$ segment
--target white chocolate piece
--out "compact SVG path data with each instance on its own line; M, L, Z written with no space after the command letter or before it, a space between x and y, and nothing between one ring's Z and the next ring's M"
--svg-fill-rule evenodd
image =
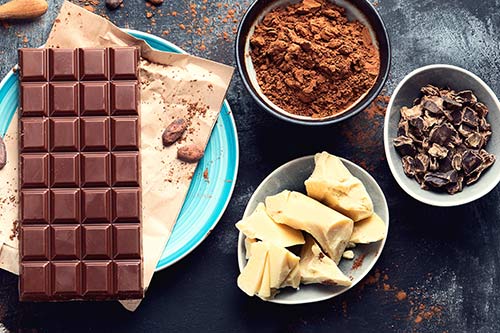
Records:
M352 260L354 257L355 256L353 251L352 250L348 250L343 253L342 258L350 260Z
M266 200L266 208L268 213L275 222L287 225L295 229L303 230L312 235L335 263L339 262L349 240L351 236L353 228L353 221L349 218L341 214L313 199L301 193L286 190L276 195L267 197Z
M261 285L257 294L260 298L265 300L270 298L272 294L271 292L270 283L270 270L269 255L269 251L268 254L267 258L264 263L264 273L263 273Z
M365 219L354 224L354 227L350 242L361 244L366 244L379 241L386 237L386 226L383 220L375 213L373 215Z
M263 203L259 203L253 213L247 217L236 223L236 227L248 238L252 238L261 240L271 242L280 247L287 247L297 245L304 244L304 239L301 232L288 226L276 223L266 212L266 208Z
M300 284L301 279L300 270L300 266L298 263L292 270L287 277L280 286L280 288L289 287L291 287L295 289L298 289Z
M248 295L253 296L260 290L264 273L265 268L265 264L267 261L268 249L266 245L259 242L252 245L252 255L243 270L238 277L237 282L238 287Z
M245 247L245 256L247 260L250 258L251 254L251 248L252 244L256 243L257 241L257 240L253 238L245 237L244 243Z
M271 243L268 243L268 258L270 270L270 287L273 289L278 289L286 279L294 268L298 265L300 258L295 255L291 252L285 248L279 247Z
M305 284L322 283L320 284L332 285L349 286L353 283L348 277L344 275L333 260L332 260L323 253L318 245L311 236L307 236L305 245L303 246L300 257L301 257L299 265L300 266L301 282Z
M321 202L350 218L355 222L365 219L373 214L373 203L362 182L357 178L352 175L339 158L326 152L315 154L315 168L311 176L305 182L307 195Z

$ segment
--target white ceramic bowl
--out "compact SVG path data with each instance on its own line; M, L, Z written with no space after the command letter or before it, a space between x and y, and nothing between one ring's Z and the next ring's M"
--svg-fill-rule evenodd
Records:
M423 190L415 180L405 175L402 166L401 158L393 146L393 139L397 137L397 128L400 117L400 109L404 106L411 106L414 99L420 96L420 88L428 84L440 87L448 87L456 91L469 89L473 91L477 98L489 108L487 119L492 127L492 136L485 149L500 159L500 103L495 94L487 84L474 74L462 68L450 65L436 64L419 68L410 73L399 83L391 97L386 113L384 125L384 143L386 157L391 171L397 182L404 191L417 200L430 205L444 207L459 206L481 198L492 190L500 181L500 161L496 161L489 169L485 171L477 182L470 186L464 186L462 191L453 195Z
M359 245L352 249L355 254L354 260L342 259L339 266L342 272L353 279L351 287L333 286L326 286L317 284L301 285L299 290L288 288L282 289L271 302L283 304L299 304L316 302L332 298L350 289L366 276L378 259L384 246L386 239L371 244ZM278 168L263 180L250 199L246 207L243 217L250 215L254 210L259 202L264 202L266 197L280 192L286 189L306 193L304 182L311 174L315 165L313 156L307 156L290 161ZM389 227L389 213L387 204L384 194L374 179L364 169L345 159L341 159L344 164L354 176L362 181L371 197L374 205L374 210L382 219L386 225L386 235ZM240 232L238 242L238 261L241 272L248 261L244 258L246 253L244 243L245 236ZM364 258L356 269L352 268L356 259L364 254Z

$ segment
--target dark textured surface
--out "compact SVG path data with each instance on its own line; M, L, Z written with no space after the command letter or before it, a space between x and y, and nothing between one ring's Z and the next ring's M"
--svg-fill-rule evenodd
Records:
M243 331L341 332L345 331L500 332L500 274L498 270L500 262L500 192L498 187L484 198L467 206L449 209L430 208L409 198L393 180L384 157L382 139L382 112L367 111L339 125L311 129L286 124L267 115L257 108L235 76L228 95L238 127L241 150L239 178L231 204L219 224L205 242L182 261L155 276L146 298L136 313L128 313L117 303L21 304L17 302L17 277L0 271L0 320L7 329L34 328L44 331L110 330L121 331ZM237 231L234 227L254 189L269 172L290 159L317 152L324 149L362 164L373 174L387 195L391 213L391 227L386 247L376 267L387 274L387 279L377 284L368 283L330 301L302 306L281 306L246 297L236 286L237 268L236 249ZM394 53L392 70L388 88L389 93L407 72L422 65L441 62L459 65L476 73L488 83L496 93L500 93L499 67L500 51L500 1L479 1L467 0L445 1L381 0L378 8L388 27ZM230 17L224 24L229 9L236 9L236 19L247 5L224 7L225 0L218 7L215 1L208 1L206 10L202 11L203 0L197 0L196 19L192 18L188 1L168 1L161 7L163 15L155 14L156 26L147 20L143 0L125 0L125 7L108 15L119 25L160 34L166 29L171 32L165 37L193 53L229 64L234 64L232 29L235 25ZM30 47L43 44L60 4L59 0L50 2L50 12L40 20L0 29L0 75L4 75L16 61L16 48L23 45L23 37L15 34L26 34ZM443 310L434 316L427 316L417 307L421 303L428 309L433 305ZM408 298L399 302L394 295L401 289L407 292ZM209 18L213 33L204 26L203 15ZM207 33L196 34L196 24ZM188 32L191 25L195 25L194 33ZM421 322L417 323L419 313L423 314ZM177 16L165 15L176 10Z

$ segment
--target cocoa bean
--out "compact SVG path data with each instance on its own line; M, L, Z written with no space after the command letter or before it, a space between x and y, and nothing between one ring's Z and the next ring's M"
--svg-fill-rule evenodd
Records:
M179 148L177 152L177 158L182 161L190 163L194 163L198 161L202 158L204 154L204 150L199 146L195 144L189 144L191 145L186 145Z

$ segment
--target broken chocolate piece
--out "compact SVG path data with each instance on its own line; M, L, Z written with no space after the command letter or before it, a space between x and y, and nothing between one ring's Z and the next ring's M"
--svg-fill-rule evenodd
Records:
M456 132L452 126L448 124L444 124L434 127L430 133L430 142L436 143L441 145L444 146L448 144L451 140L452 136L456 135Z
M402 118L407 120L416 118L421 116L422 114L422 106L420 105L415 105L415 106L411 108L403 107L400 111Z
M404 173L409 177L411 177L415 176L415 162L412 156L404 156L402 159L403 169Z
M409 155L411 156L415 155L416 151L415 147L411 138L405 136L401 136L394 139L394 145L399 153L403 156Z
M476 149L480 149L482 146L484 142L484 138L483 137L480 133L476 132L472 132L465 140L465 143L467 147Z
M428 84L420 89L420 90L424 95L431 96L438 96L440 95L439 88L436 87L432 85Z
M464 102L468 103L469 105L477 103L477 98L473 93L471 90L465 90L458 92L457 95L458 96L464 100Z
M486 116L488 113L488 109L486 105L480 102L477 102L472 106L473 108L477 113L480 117L486 117Z
M445 172L441 172L427 173L424 177L424 179L425 183L432 187L441 188L448 185L448 184L457 182L458 176L457 172L454 170L450 170L452 171Z
M479 119L476 113L473 109L469 107L465 107L463 111L462 121L472 127L477 127L479 124Z
M443 101L443 105L444 109L449 110L459 110L461 109L463 105L455 99L451 97L447 96L442 96Z
M483 160L479 154L473 151L469 150L469 151L465 152L462 158L463 158L462 163L462 168L467 176L468 175L469 175L476 170L480 166L483 161Z
M443 111L443 99L437 96L433 96L427 97L427 96L422 99L422 105L424 109L434 114L441 114Z
M435 157L439 159L442 159L446 157L448 153L448 149L436 143L433 143L431 147L429 148L428 153L431 156Z

